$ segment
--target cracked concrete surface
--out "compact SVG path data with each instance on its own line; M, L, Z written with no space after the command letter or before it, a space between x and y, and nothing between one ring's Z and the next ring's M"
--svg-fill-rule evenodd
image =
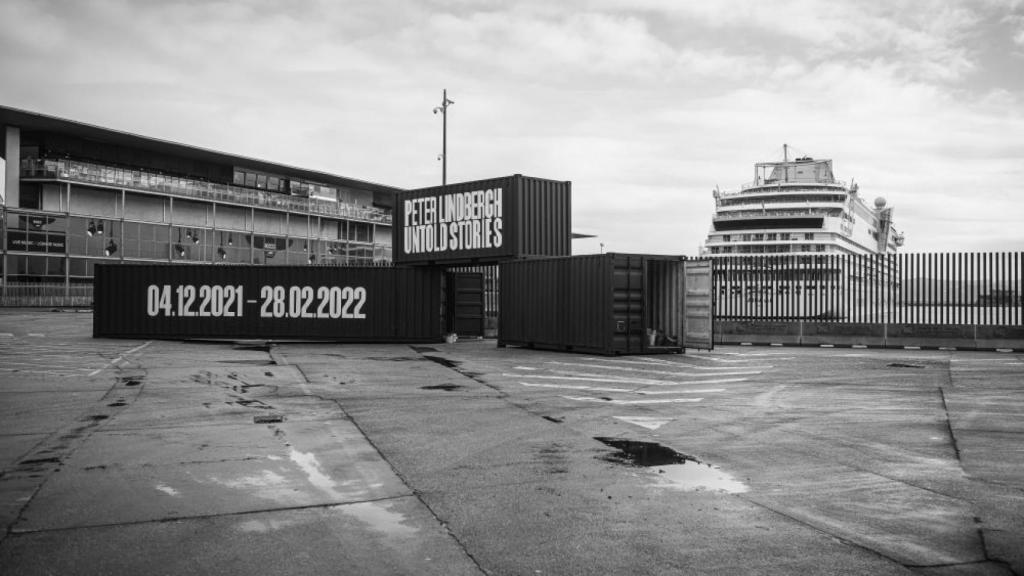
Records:
M431 346L296 344L266 345L93 340L87 315L3 310L0 330L16 334L0 344L0 572L24 574L194 573L519 574L1024 574L1024 395L1020 390L1024 366L1019 355L959 352L729 348L680 356L610 359L494 347L490 341ZM748 488L741 493L666 488L657 471L610 462L599 436L657 442L725 470ZM18 338L18 327L28 324L49 338ZM700 402L656 403L650 399L693 398L698 389ZM708 385L713 373L746 372Z

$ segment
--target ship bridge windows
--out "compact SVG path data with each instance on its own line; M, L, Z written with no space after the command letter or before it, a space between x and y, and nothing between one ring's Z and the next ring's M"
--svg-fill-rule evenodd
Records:
M810 216L808 217L795 217L761 218L741 220L723 220L717 219L713 222L714 230L719 231L752 230L789 229L822 229L824 224L824 216Z
M719 204L724 207L733 206L792 203L845 203L847 199L846 194L811 194L794 191L790 193L785 192L772 192L755 194L747 193L738 196L723 197Z

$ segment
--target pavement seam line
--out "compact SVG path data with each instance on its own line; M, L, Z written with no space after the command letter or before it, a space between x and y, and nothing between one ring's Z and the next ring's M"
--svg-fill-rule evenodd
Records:
M76 422L85 422L85 426L79 427L83 434L74 445L68 446L64 453L60 453L58 465L42 478L19 509L13 520L0 536L0 544L12 535L20 533L16 529L17 525L24 520L24 514L40 492L53 476L63 467L65 462L91 438L101 427L110 422L109 418L101 420L92 419L84 420L80 418ZM54 432L38 442L28 451L21 458L38 451L55 437L59 438L67 434L67 430L63 429ZM121 379L115 377L114 381L100 399L98 403L102 404L106 402L111 393L115 391L121 383ZM141 349L153 342L150 341L125 353L118 357L118 361L123 360L127 354ZM9 474L6 470L0 478L8 478ZM118 366L118 371L122 370L122 367Z
M354 501L314 504L299 506L271 508L214 514L205 514L123 522L40 529L36 530L17 530L10 532L13 537L38 534L55 533L102 528L110 528L159 524L181 521L206 520L278 512L296 511L332 508L350 505L371 503L415 497L415 494L411 493Z
M740 499L762 508L789 520L797 524L804 526L824 535L834 539L845 545L859 549L901 566L910 567L896 559L885 554L880 551L855 541L846 537L831 532L822 527L794 516L747 496L737 494L736 497Z
M327 399L317 396L322 400L332 402L345 417L358 431L378 455L388 466L405 487L411 491L411 495L417 499L451 538L452 540L481 573L485 575L489 573L469 550L465 544L451 529L448 523L441 518L434 509L422 498L422 492L412 487L408 480L397 468L389 458L385 455L357 421L351 416L338 399ZM289 364L296 368L302 378L301 387L308 392L309 378L300 364ZM308 396L315 396L311 392Z

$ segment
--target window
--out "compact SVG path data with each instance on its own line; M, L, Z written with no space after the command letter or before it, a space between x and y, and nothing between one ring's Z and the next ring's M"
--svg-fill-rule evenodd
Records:
M722 241L725 242L730 242L731 240L731 235L727 234L726 234L722 236Z
M814 234L812 233L805 233L804 235L804 239L807 240L813 240L814 238Z

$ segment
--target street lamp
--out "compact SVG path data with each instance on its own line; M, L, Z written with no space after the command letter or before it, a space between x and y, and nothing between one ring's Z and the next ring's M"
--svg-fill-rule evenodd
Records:
M448 99L446 89L443 89L443 95L442 104L433 109L433 114L441 113L443 118L443 143L442 154L438 157L442 162L442 186L446 186L446 165L447 161L446 146L446 114L448 106L455 103L453 101Z

